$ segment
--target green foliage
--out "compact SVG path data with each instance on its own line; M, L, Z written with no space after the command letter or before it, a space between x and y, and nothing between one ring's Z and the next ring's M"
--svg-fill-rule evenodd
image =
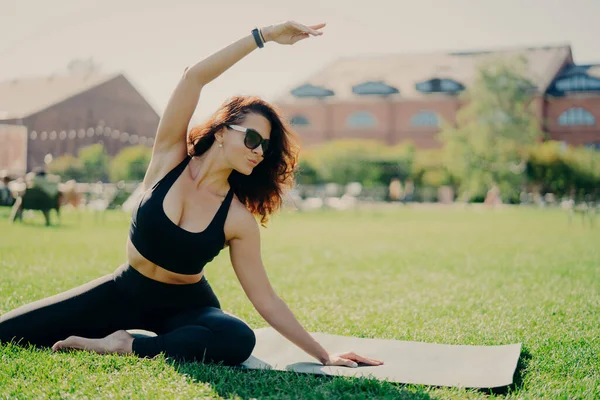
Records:
M108 171L110 158L106 152L103 144L97 143L81 148L78 153L78 157L83 167L84 176L88 182L106 181L108 177Z
M462 97L467 104L458 112L456 126L445 123L439 138L445 143L446 153L446 162L450 173L460 179L459 192L467 198L481 196L494 184L498 184L505 199L515 197L525 183L526 175L524 174L527 155L526 149L542 137L531 101L531 82L525 77L526 63L522 58L482 66L474 83Z
M113 182L122 180L129 181L139 181L143 180L147 168L150 162L152 150L148 147L141 145L124 148L114 157L110 165L110 177Z
M578 197L598 191L600 187L600 152L591 151L584 148L567 146L555 141L547 141L532 149L527 165L527 176L531 184L536 185L541 192L551 192L559 196L574 195Z
M359 139L348 139L328 142L306 151L303 155L298 179L298 183L310 183L331 182L341 184L347 184L351 182L359 182L366 187L378 185L387 185L394 176L404 180L410 176L414 154L414 147L410 145L389 146L379 141Z
M67 154L56 158L49 164L48 168L50 173L55 174L60 176L63 181L71 180L82 181L85 177L85 171L84 166L81 160L71 155Z
M296 182L299 184L315 184L322 183L318 172L312 165L312 164L301 158L299 162L298 168L295 173Z
M106 152L102 144L95 144L82 148L78 153L78 158L71 155L65 155L58 157L51 162L49 166L49 171L60 176L63 181L73 179L80 182L88 182L107 181L109 177L112 182L116 182L121 180L134 181L139 181L143 179L151 157L151 148L141 145L124 148L121 152L111 159Z
M428 186L437 187L445 185L457 185L457 180L449 171L444 160L444 149L423 149L416 152L412 172L412 177L416 185L421 186Z

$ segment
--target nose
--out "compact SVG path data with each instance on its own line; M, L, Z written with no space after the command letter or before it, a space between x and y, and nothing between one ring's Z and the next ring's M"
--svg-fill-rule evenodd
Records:
M264 156L263 150L261 145L258 146L258 147L252 150L252 152L261 156L261 157L265 157Z

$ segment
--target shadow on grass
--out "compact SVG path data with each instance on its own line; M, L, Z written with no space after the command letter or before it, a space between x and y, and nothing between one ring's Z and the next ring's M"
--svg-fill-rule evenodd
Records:
M362 399L367 398L388 399L427 400L432 399L423 386L403 385L372 379L306 374L291 372L260 370L250 370L243 368L229 367L196 363L185 363L173 361L169 361L175 370L195 381L206 383L210 384L215 392L223 398L232 398L236 396L243 398L278 399L288 398L309 399Z
M428 392L436 386L406 385L372 379L348 377L336 377L324 375L300 374L302 373L262 370L253 370L195 363L176 362L168 361L176 371L189 377L193 380L210 384L218 395L225 398L239 396L243 398L264 398L275 399L279 398L332 399L392 398L397 399L434 399ZM513 378L513 384L504 387L483 389L470 389L476 392L492 395L504 395L520 392L524 387L524 381L529 363L532 357L528 349L523 348L521 352Z
M532 357L531 354L527 348L523 347L513 376L513 384L504 387L488 389L480 389L479 391L487 394L502 395L506 395L511 393L515 393L523 390L524 386L524 379L527 372L527 368Z

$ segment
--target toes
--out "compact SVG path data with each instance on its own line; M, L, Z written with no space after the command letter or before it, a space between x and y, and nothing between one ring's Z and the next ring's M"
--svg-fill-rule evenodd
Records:
M75 347L77 341L75 337L70 336L64 340L59 341L55 343L52 347L52 351L57 351L73 347Z

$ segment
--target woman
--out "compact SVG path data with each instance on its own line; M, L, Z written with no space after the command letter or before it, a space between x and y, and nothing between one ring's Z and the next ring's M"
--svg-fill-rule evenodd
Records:
M143 182L145 193L133 213L127 249L128 262L113 273L58 295L23 306L0 317L0 343L14 340L39 346L51 346L54 351L65 349L84 349L100 353L132 353L146 358L162 353L176 359L239 364L249 357L256 343L253 331L241 320L223 312L203 273L203 267L225 247L229 246L231 262L244 291L261 316L283 335L325 365L356 366L358 361L373 366L382 362L350 353L331 355L305 331L270 285L261 260L259 230L255 216L260 216L263 224L281 204L281 195L292 182L298 149L292 133L284 120L272 106L256 97L236 97L227 102L205 123L186 134L189 121L197 105L202 88L252 51L268 42L291 45L310 36L320 36L325 23L309 27L293 22L284 22L251 33L186 70L170 99L159 125L150 163ZM158 333L155 337L133 337L126 329L145 329Z

